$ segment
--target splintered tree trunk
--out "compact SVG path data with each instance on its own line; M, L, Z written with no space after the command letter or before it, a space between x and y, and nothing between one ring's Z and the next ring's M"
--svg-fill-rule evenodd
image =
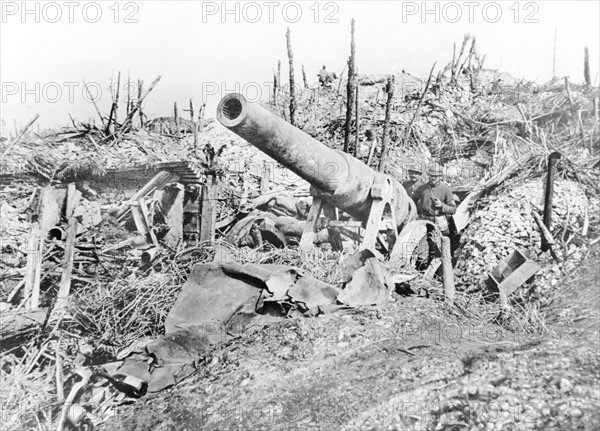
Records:
M141 104L142 94L143 82L142 80L138 80L138 88L137 103L137 107L140 123L140 128L143 129L144 125L142 108Z
M590 86L591 84L590 70L589 61L589 52L588 47L585 47L584 52L584 77L586 85Z
M387 87L387 93L386 110L383 131L382 145L381 149L380 162L378 168L379 172L385 172L385 169L389 150L388 146L389 138L389 129L391 110L395 84L395 78L393 74L388 78Z
M345 130L344 141L344 152L348 153L350 140L351 124L353 114L354 100L355 66L355 39L354 34L355 22L353 18L351 21L351 51L348 63L348 69L347 88L346 93L347 97Z
M359 141L360 131L359 108L359 87L360 86L356 85L355 94L355 113L356 131L355 138L354 153L354 157L357 157L358 153Z
M296 98L295 97L294 71L293 58L293 54L291 44L291 35L289 27L288 28L286 34L287 47L289 62L289 72L290 94L290 107L289 105L290 113L290 124L295 125Z
M130 75L128 71L128 75L127 80L128 78L127 85L127 103L126 110L127 118L130 114L131 110L131 98L130 83L131 85Z
M280 89L281 83L281 60L278 60L278 65L276 81L276 85L278 90Z
M206 102L204 102L200 108L198 114L198 131L201 133L203 130L204 122L204 118Z
M192 99L190 99L189 105L190 117L190 121L191 119L194 135L194 148L197 148L198 140L198 125L196 121L195 120L194 109Z
M179 135L179 118L178 111L177 102L174 102L174 119L175 127L176 129L174 134L177 135Z
M277 76L275 72L273 72L273 101L272 103L274 107L276 104L278 80L277 82Z
M119 100L120 76L120 72L118 72L117 80L117 84L115 94L112 105L105 131L106 134L109 134L111 132L110 128L114 117L115 124L114 131L115 133L117 129L116 125L117 121L118 102Z

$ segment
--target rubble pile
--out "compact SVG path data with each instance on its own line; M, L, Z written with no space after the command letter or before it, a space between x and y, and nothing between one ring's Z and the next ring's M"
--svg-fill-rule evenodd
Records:
M600 206L597 198L588 198L582 185L573 181L563 180L555 182L552 217L552 235L559 240L559 251L565 261L559 262L553 260L549 252L541 252L541 235L532 215L532 210L540 213L543 208L544 192L544 184L542 178L519 185L513 182L511 187L505 187L479 201L477 210L469 225L461 236L461 243L456 258L455 274L459 285L467 291L476 291L484 288L493 269L514 250L524 251L527 256L533 260L548 262L535 277L534 282L543 289L557 284L565 274L569 274L585 256L588 249L585 237L592 232L584 232L585 226L597 226L600 221L598 217Z

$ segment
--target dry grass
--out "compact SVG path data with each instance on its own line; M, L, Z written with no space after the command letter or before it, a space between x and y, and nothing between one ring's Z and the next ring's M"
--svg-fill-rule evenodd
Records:
M73 295L71 312L76 324L85 330L86 335L100 345L109 345L123 347L140 338L147 336L155 337L163 333L163 324L169 311L177 296L180 286L175 277L168 273L153 273L144 278L124 279L118 279L108 283L95 282L82 287Z
M91 344L98 346L123 348L138 339L145 337L156 337L164 333L163 326L166 318L177 297L179 290L185 281L194 264L214 261L215 248L211 246L201 246L184 250L173 256L166 256L162 263L162 271L105 282L97 281L80 288L73 294L71 312L76 325L83 330ZM339 280L338 261L339 253L327 252L317 250L312 254L306 254L294 249L279 249L261 250L244 248L235 251L235 262L242 264L272 264L296 266L316 278L335 285Z
M0 403L2 415L0 422L0 430L19 430L30 429L43 430L48 429L48 424L52 424L52 414L57 411L58 405L55 398L54 387L54 374L46 369L36 368L30 371L32 358L36 355L37 349L31 349L30 354L21 357L11 354L3 355L1 359L0 376L2 387L0 394Z

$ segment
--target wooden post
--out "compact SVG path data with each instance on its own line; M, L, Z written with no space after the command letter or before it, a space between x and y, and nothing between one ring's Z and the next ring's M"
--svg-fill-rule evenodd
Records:
M544 212L543 222L550 233L551 231L552 208L553 204L554 180L555 167L557 162L561 157L560 152L554 152L548 156L548 168L545 191ZM546 251L549 247L547 241L542 240L542 251Z
M263 166L263 170L260 183L260 190L261 194L265 194L269 189L269 187L271 176L271 163L266 161L264 161Z
M77 229L77 218L71 217L68 223L66 244L63 262L63 269L57 297L57 304L56 306L57 310L64 306L69 295L70 291L71 278L73 269L73 260L75 248Z
M32 294L34 284L37 260L42 258L38 254L38 246L37 237L39 234L39 226L37 222L35 222L30 225L29 232L27 250L27 259L25 279L24 292L25 309L27 310L31 309L31 304L30 297Z
M333 251L343 251L343 245L340 233L336 230L332 228L328 227L329 240ZM323 214L328 220L333 221L337 221L337 209L333 206L326 203L323 207Z
M392 103L394 91L395 83L395 79L394 75L388 76L386 91L387 89L386 113L384 122L382 143L380 159L378 170L381 172L385 172L385 168L387 163L389 148L388 149L389 135L389 127L391 112Z
M348 153L349 151L351 124L354 105L354 96L355 74L355 21L353 17L351 21L351 50L348 62L348 74L346 92L347 99L346 110L346 119L344 135L344 152Z
M441 240L442 246L442 266L443 284L445 295L447 300L452 304L454 303L455 289L454 275L453 273L452 262L451 245L450 238L446 236L442 236Z
M289 63L289 72L290 94L290 103L289 107L290 111L290 124L295 125L295 118L296 104L295 91L294 72L293 55L291 43L291 34L288 26L286 34L287 47Z
M299 247L302 251L306 252L314 247L314 241L316 234L316 230L318 222L319 217L323 208L323 203L321 198L317 196L313 196L313 201L307 217L304 229L299 245Z
M146 229L150 237L153 244L156 248L160 247L156 236L152 228L152 222L150 218L148 208L144 198L142 197L138 200L138 204L143 220L144 224L146 225Z
M200 241L202 242L207 241L212 243L215 239L216 209L216 205L217 187L214 183L215 179L211 177L208 184L204 184L202 187L202 201L200 219L201 217L200 228Z

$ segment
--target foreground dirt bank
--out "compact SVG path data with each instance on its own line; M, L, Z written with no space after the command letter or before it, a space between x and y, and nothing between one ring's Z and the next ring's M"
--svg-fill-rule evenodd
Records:
M290 320L231 343L214 352L191 378L174 388L145 398L133 406L124 407L103 429L140 430L261 429L598 429L600 425L600 386L598 306L600 300L597 249L565 284L564 310L579 310L570 325L552 328L556 336L535 336L517 332L508 332L493 324L483 324L431 299L412 297L397 297L395 302L381 308L367 308L308 319Z

